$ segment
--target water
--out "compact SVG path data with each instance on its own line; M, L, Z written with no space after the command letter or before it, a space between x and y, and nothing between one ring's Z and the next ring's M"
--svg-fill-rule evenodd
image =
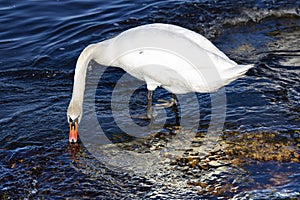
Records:
M298 1L218 1L110 1L5 1L0 3L0 89L0 122L1 126L0 153L0 198L5 199L68 198L66 197L109 199L158 198L156 199L184 198L283 199L300 197L299 130L300 111L299 107L300 93L299 89L300 55L299 45L300 39L300 5ZM66 110L71 94L75 62L81 51L86 45L109 38L131 27L154 22L170 23L182 26L203 34L231 58L239 63L255 63L256 67L248 72L246 77L238 80L226 87L227 108L224 132L217 136L221 146L209 150L206 155L198 155L205 147L207 136L200 131L205 131L210 119L210 97L206 94L199 94L201 113L200 130L193 143L193 147L176 159L165 160L154 169L150 167L155 173L143 175L130 174L111 169L97 160L80 143L79 147L67 145L68 133L68 125L66 121ZM107 84L122 72L117 69L110 69ZM167 131L160 136L164 141L171 137ZM108 99L104 91L98 102ZM138 94L141 99L146 91L143 87ZM173 121L169 131L176 135ZM160 91L157 95L166 96L165 91ZM158 139L158 146L164 143Z

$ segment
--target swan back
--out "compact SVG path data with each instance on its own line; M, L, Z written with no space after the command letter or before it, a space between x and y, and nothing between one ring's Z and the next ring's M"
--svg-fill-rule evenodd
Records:
M245 66L239 65L231 60L208 40L201 35L190 30L173 25L165 24L149 24L130 29L123 32L115 37L97 44L94 49L94 57L95 61L103 65L120 67L133 76L146 82L149 90L153 90L160 85L173 93L204 92L211 92L216 90L243 75L252 65Z

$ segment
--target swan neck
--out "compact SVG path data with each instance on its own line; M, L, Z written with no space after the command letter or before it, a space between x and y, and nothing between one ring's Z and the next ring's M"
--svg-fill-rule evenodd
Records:
M72 98L71 102L76 105L82 107L82 106L84 95L86 80L86 75L88 66L90 62L93 58L94 50L94 45L90 45L84 49L80 55L77 61L76 66L75 72L74 79L73 91Z

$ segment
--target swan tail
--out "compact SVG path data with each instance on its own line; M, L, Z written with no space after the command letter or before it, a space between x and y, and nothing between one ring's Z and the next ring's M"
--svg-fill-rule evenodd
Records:
M223 85L226 85L230 83L239 78L240 78L244 77L246 72L251 68L255 66L251 64L247 64L249 65L236 65L235 67L228 69L226 75L227 73L227 77L225 79L225 84Z
M236 67L238 70L237 76L240 77L240 76L244 76L247 71L253 67L255 66L253 64L249 64L247 65L237 65L237 67Z

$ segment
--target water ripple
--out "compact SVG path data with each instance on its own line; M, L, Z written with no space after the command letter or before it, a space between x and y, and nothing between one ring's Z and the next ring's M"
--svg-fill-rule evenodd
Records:
M39 1L3 1L0 6L0 91L0 124L1 128L0 151L0 199L47 198L97 198L101 199L170 198L216 198L219 194L226 198L241 198L245 196L253 199L299 197L299 163L295 162L286 163L277 161L263 162L251 158L245 159L243 165L234 165L238 158L229 159L221 152L222 148L214 152L207 149L206 156L199 156L200 148L205 148L207 135L200 132L206 130L211 118L211 97L207 94L198 94L201 115L200 130L193 144L193 154L186 154L174 161L169 160L158 168L152 169L155 173L144 176L130 175L108 169L105 165L91 156L83 146L78 149L67 146L68 126L65 113L71 96L74 68L78 55L86 45L112 37L129 28L143 24L157 22L177 24L203 34L210 39L231 58L239 63L255 63L255 67L248 72L247 76L234 82L226 87L227 113L224 130L231 133L237 130L238 136L224 139L224 143L253 134L259 136L259 131L265 131L271 135L273 131L279 132L283 140L293 140L288 149L296 154L299 149L300 92L299 67L299 34L300 28L299 1L264 1L256 0L231 2L227 0L217 1L166 1L103 1L93 0ZM109 106L110 88L120 73L117 69L111 69L98 91L96 101L99 117L108 131L115 133L116 129L110 117ZM156 142L158 146L175 134L172 127L165 127ZM136 95L137 103L141 104L145 102L145 86ZM145 108L131 104L132 113L143 112ZM169 96L163 91L157 91L158 98ZM263 145L273 145L267 141ZM247 152L254 157L255 152Z

